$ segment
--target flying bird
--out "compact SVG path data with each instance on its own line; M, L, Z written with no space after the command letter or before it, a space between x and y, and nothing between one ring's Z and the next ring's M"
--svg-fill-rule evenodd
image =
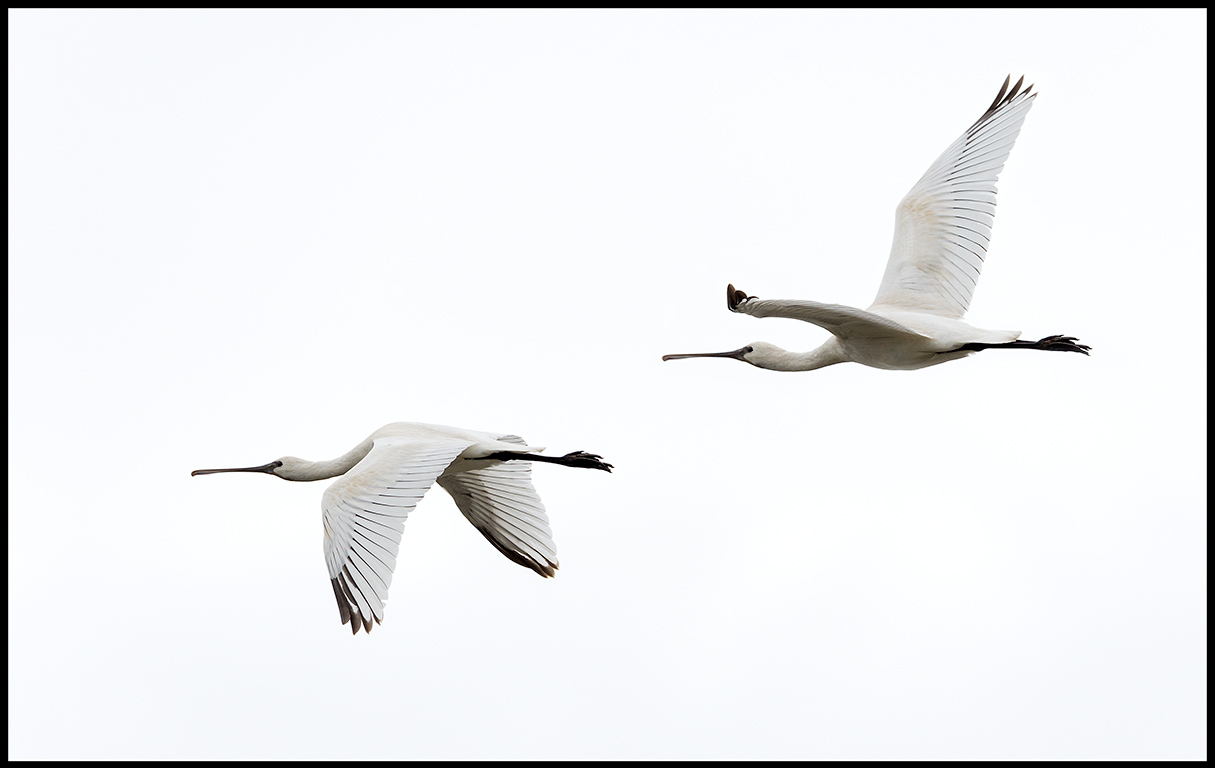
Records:
M313 462L286 456L264 465L244 468L194 470L191 476L224 472L259 472L294 481L312 481L342 476L325 490L322 501L325 557L343 625L350 622L355 635L361 626L370 633L373 621L381 624L405 519L435 481L451 495L462 514L507 558L546 577L554 576L558 563L549 522L542 503L531 482L530 461L612 471L599 455L578 451L557 457L540 455L543 447L528 446L521 437L420 423L393 423L382 427L342 457L328 461Z
M1020 331L983 330L961 321L970 304L990 238L996 199L996 182L1036 96L1031 86L1021 91L1022 78L1009 90L1009 76L988 110L933 163L897 206L893 246L877 296L867 310L806 300L763 300L728 285L727 304L729 310L758 317L782 317L806 321L828 330L833 336L812 352L794 353L760 340L729 352L664 355L663 361L706 356L738 359L758 367L783 371L806 371L848 361L883 369L904 370L917 369L965 357L984 349L1032 349L1089 353L1090 348L1071 336L1053 335L1034 341L1019 340Z

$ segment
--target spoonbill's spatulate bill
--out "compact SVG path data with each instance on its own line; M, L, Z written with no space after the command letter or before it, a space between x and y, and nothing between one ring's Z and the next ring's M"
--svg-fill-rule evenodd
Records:
M325 490L322 502L326 561L343 624L350 622L354 633L382 620L405 519L433 482L448 491L465 517L507 558L546 577L554 576L558 563L548 518L530 479L530 461L612 471L599 455L579 451L556 457L539 455L542 447L527 446L521 437L419 423L393 423L379 429L344 456L330 461L312 462L288 456L257 467L195 470L192 475L226 472L260 472L295 481L310 481L342 476Z
M994 218L997 178L1014 144L1022 124L1037 94L1029 87L1021 91L1022 77L1010 91L1008 77L988 110L934 162L897 207L893 247L877 296L868 310L804 300L763 300L727 286L727 308L756 317L785 317L813 323L834 334L818 348L806 353L794 353L765 342L755 342L729 352L664 355L663 360L697 357L721 357L741 360L762 368L786 371L804 371L850 361L878 368L904 370L917 369L961 358L985 349L1033 349L1087 353L1091 347L1077 343L1075 337L1056 335L1033 341L1019 341L1020 331L993 331L976 328L961 320L969 305L982 266Z

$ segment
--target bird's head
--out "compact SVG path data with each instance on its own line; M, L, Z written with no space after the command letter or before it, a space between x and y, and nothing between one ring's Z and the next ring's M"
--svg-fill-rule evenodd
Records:
M709 357L737 359L759 367L765 367L764 362L785 351L771 343L756 341L735 350L715 353L692 353L664 355L662 359L666 361L679 359Z

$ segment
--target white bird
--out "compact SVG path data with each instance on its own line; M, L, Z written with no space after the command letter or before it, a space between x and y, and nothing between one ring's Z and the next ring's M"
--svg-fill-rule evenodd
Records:
M545 448L528 446L521 437L420 423L393 423L382 427L346 454L331 461L312 462L289 456L256 467L194 470L191 476L224 472L260 472L295 481L311 481L343 476L327 488L322 499L325 557L343 625L353 620L352 633L382 621L405 519L435 481L450 494L465 517L507 558L546 577L554 577L558 564L548 518L530 479L530 462L535 461L612 471L599 455L577 451L558 457L538 455Z
M921 368L965 357L985 348L1036 349L1087 353L1090 347L1076 343L1075 337L1055 335L1032 342L1019 340L1020 331L998 331L979 329L960 320L969 306L988 244L995 211L996 181L1036 95L1032 85L1021 92L1022 77L1009 92L1010 76L987 111L933 163L897 207L894 239L887 267L875 300L867 310L803 300L763 300L727 286L728 309L758 317L785 317L810 322L834 334L816 350L797 354L765 342L754 342L731 352L664 355L663 360L699 357L735 358L759 367L783 371L805 371L850 361L882 369L907 370Z

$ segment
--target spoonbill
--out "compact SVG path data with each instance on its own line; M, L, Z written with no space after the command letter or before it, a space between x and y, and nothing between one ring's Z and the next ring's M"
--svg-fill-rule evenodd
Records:
M1036 96L1031 86L1021 91L1022 78L1009 90L1010 75L983 116L945 150L901 201L896 210L894 240L886 270L874 302L867 310L803 300L763 300L727 285L728 309L757 317L788 317L820 326L834 335L810 353L794 353L760 340L729 352L664 355L663 361L704 356L739 359L758 367L783 371L806 371L848 361L893 371L917 369L965 357L983 349L1032 349L1089 353L1090 347L1077 343L1076 337L1056 335L1033 341L1019 340L1020 331L986 331L963 322L982 266L994 218L996 182Z
M451 495L462 514L507 558L546 577L554 577L558 564L548 519L530 478L530 461L612 471L599 455L578 451L557 457L540 455L543 447L528 446L519 436L420 423L392 423L381 428L343 456L329 461L311 462L288 455L258 467L193 470L192 476L225 472L259 472L294 481L311 481L343 476L327 488L322 499L325 557L343 625L351 622L354 635L362 625L370 633L373 621L381 624L405 519L435 481Z

